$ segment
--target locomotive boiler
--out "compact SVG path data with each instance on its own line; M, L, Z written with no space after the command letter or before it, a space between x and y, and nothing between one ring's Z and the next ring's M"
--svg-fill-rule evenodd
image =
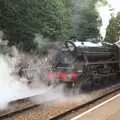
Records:
M67 40L69 41L65 41L64 44L59 52L56 56L55 59L55 63L51 66L53 66L52 72L51 70L48 74L48 82L49 84L54 83L54 84L63 83L68 88L80 88L78 87L85 88L83 87L92 88L98 86L102 86L113 83L119 82L118 77L119 77L120 67L120 48L118 44L112 44L102 41L82 41L84 42L78 41L73 41Z

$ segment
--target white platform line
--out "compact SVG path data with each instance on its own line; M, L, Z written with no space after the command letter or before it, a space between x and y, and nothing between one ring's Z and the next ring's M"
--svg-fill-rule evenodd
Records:
M77 116L71 119L72 120L77 120L82 117L91 112L98 108L111 101L117 98L118 97L120 97L120 94L116 94L118 95L112 97L112 98L109 99L96 106L88 110Z

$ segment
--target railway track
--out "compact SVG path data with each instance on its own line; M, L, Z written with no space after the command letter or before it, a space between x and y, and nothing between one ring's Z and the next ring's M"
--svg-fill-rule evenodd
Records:
M4 110L1 110L0 113L0 120L3 119L8 118L12 116L13 116L18 113L21 113L30 109L36 108L41 106L41 107L45 104L47 103L45 102L41 104L36 103L31 100L34 100L34 98L41 97L43 96L38 94L37 95L33 95L29 97L23 98L22 100L22 98L17 100L11 101L8 106L8 109Z
M65 120L69 119L74 116L74 115L79 114L99 103L111 97L120 92L120 84L116 85L113 85L113 86L106 89L102 90L97 93L94 94L96 94L95 97L94 97L90 100L86 101L81 104L81 103L68 109L64 110L61 112L57 114L50 115L48 119L47 116L45 120ZM0 111L0 120L7 119L17 115L17 114L21 114L21 115L25 112L29 111L30 110L34 110L34 108L37 109L37 108L40 109L40 107L44 107L44 105L42 104L36 104L32 103L29 97L28 98L15 101L11 102L12 109L11 107L9 110L5 111ZM37 96L33 96L31 97L35 97ZM56 110L56 108L53 109ZM37 119L39 120L41 118ZM41 120L43 120L42 117ZM33 118L32 120L34 120Z
M28 97L24 99L21 99L10 102L9 105L8 109L1 111L0 112L0 120L6 118L11 117L11 116L20 112L24 112L26 110L31 109L38 106L38 104L36 104L32 103L30 99L33 97L36 97L34 96L30 97Z
M78 115L95 106L98 104L99 104L104 101L110 98L119 93L120 93L120 86L119 85L115 87L114 85L111 89L111 90L104 92L105 93L99 96L100 97L95 98L92 100L85 103L81 105L76 106L58 115L52 117L48 120L69 120L77 115Z

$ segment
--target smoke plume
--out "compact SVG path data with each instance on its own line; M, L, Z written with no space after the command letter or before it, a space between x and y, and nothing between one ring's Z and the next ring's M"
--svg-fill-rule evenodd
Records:
M111 18L111 16L116 16L117 14L120 10L120 9L119 5L118 0L106 0L107 2L108 3L104 4L103 3L99 1L98 3L97 1L96 7L97 11L98 11L100 16L102 20L102 25L100 29L100 32L103 38L105 38L106 33L106 29L109 24L109 22Z

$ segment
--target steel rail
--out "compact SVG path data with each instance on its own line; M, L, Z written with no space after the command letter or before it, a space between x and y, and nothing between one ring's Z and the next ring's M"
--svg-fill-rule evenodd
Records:
M70 109L65 112L59 114L50 118L49 120L64 120L65 117L73 113L74 112L84 108L93 104L100 100L105 98L111 95L112 94L116 93L116 92L120 91L120 86L117 88L115 88L108 92L92 100L81 105L79 105Z
M32 100L32 97L36 97L37 96L33 96L29 97L17 100L10 102L11 105L14 105L18 107L16 108L17 107L14 108L13 106L13 109L6 110L2 111L0 111L0 120L11 117L12 116L18 113L21 113L27 110L40 106L40 104L35 104L30 101L31 98Z
M12 110L8 111L4 111L0 113L0 120L4 119L9 118L19 113L23 113L23 112L33 108L39 107L44 105L45 104L47 103L39 104L35 104L31 102L31 103L30 102L31 97L35 97L39 95L37 95L35 96L27 97L27 98L14 101L11 102L11 104L20 103L24 103L22 104L29 103L31 104L29 104L23 107ZM79 105L71 109L70 109L63 113L61 113L57 115L50 118L50 120L58 120L63 118L67 115L72 113L72 111L75 111L83 108L94 103L95 102L112 94L120 90L120 84L118 85L113 86L110 90L106 90L106 93L105 93L94 99L86 103L84 103L81 105ZM19 106L20 107L20 104L18 104Z

